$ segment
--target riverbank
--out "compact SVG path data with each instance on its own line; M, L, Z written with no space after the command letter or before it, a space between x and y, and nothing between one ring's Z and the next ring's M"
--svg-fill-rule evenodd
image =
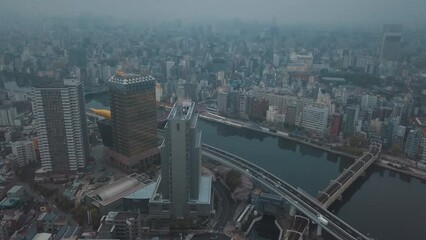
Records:
M218 123L237 128L243 128L267 134L273 136L284 138L295 142L338 155L350 158L354 160L360 157L344 152L338 151L326 146L321 146L308 141L292 137L288 135L288 133L280 131L272 132L267 128L258 126L254 127L253 123L232 119L220 117L221 116L210 114L198 114L201 119ZM404 174L426 181L426 172L415 169L411 167L407 167L407 169L402 169L389 165L387 160L379 159L373 163L376 164L374 165L384 168L403 174Z
M301 144L305 145L325 151L338 155L343 156L354 159L360 158L358 156L351 154L335 150L330 148L326 146L321 146L308 141L293 137L289 136L288 133L280 131L272 132L267 128L263 127L256 128L251 126L250 127L251 123L245 122L239 120L219 118L211 117L204 114L200 114L199 116L201 119L218 123L227 125L232 127L243 128L259 132L268 134L274 136L283 138L297 142Z

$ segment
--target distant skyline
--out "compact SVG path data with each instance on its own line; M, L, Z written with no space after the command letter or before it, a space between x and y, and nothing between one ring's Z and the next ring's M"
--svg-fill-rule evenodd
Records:
M113 16L118 19L131 20L150 20L154 22L172 21L178 18L185 22L232 19L237 18L243 21L254 21L271 22L275 16L277 24L287 24L352 25L367 25L371 24L378 25L389 23L395 23L418 27L426 23L424 12L426 8L426 1L422 0L262 0L137 0L17 0L11 1L1 0L0 14L10 14L7 16L62 16L66 17L83 15L102 16Z

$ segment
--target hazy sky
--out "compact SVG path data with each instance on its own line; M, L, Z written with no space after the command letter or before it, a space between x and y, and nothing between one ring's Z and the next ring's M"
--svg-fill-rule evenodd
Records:
M258 20L263 21L271 21L275 15L277 23L312 23L327 24L332 23L365 24L402 23L408 25L421 25L426 23L426 0L0 0L0 11L21 15L79 15L83 14L102 15L113 15L119 18L144 19L152 19L156 21L169 20L180 18L185 21L192 21L202 19L229 19L238 18L244 21Z

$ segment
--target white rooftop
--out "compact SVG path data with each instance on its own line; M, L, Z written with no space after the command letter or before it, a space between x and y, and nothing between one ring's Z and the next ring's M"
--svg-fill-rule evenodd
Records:
M37 233L32 240L48 240L52 239L52 234L48 233Z

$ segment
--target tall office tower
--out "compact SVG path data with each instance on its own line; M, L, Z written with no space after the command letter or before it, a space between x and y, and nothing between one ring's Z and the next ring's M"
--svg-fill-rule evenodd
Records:
M113 131L113 151L110 152L110 157L115 163L128 170L135 166L155 159L158 155L158 149L156 127L156 111L155 88L155 79L150 76L141 76L139 75L119 72L109 80L111 116Z
M167 122L164 130L165 134L165 140L161 147L161 176L159 180L159 186L150 202L150 215L153 217L160 217L182 219L194 218L200 216L208 216L211 212L212 208L211 203L211 177L200 175L201 161L201 131L197 130L198 115L194 111L195 103L190 101L180 101L175 104L168 117Z
M74 173L79 169L85 167L86 161L90 156L90 150L85 110L83 87L79 79L75 77L71 77L60 81L45 80L40 82L33 90L33 111L37 124L38 138L40 146L40 150L41 164L44 171L55 174L63 174Z
M324 133L327 127L328 113L328 107L322 106L321 106L308 105L303 108L302 121L302 125L305 129L318 132L320 133Z
M383 60L393 61L397 60L399 56L400 44L401 43L403 26L402 25L392 24L386 24L388 25L384 25L383 31L383 35L381 44L380 53L380 59Z
M359 110L358 106L351 106L347 108L346 114L346 118L344 124L343 132L345 136L346 137L351 136L354 134L355 130L355 126L358 120L358 116Z

